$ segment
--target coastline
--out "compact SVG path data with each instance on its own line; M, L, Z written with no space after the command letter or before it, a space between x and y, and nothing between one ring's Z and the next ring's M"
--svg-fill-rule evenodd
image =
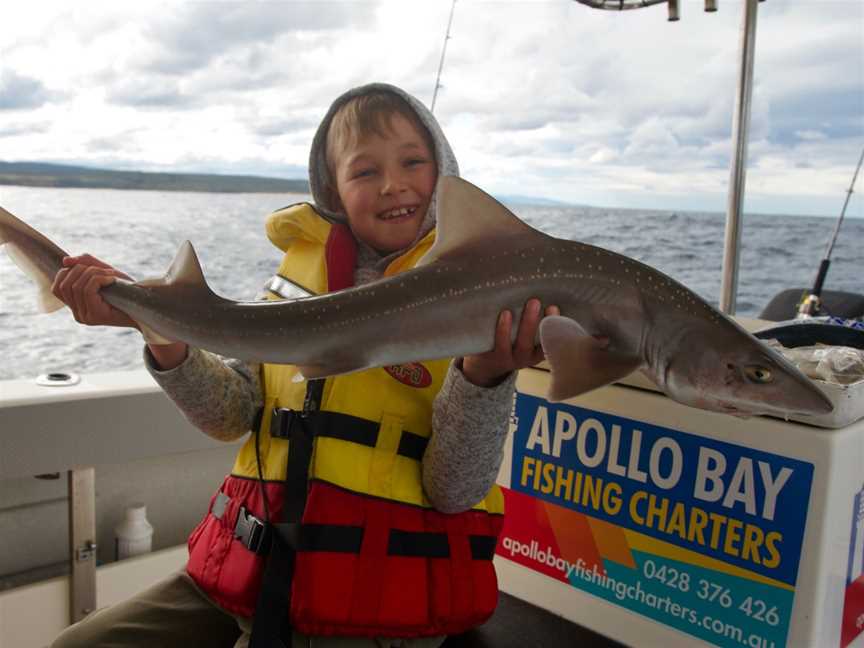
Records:
M45 188L73 188L197 192L220 193L309 193L308 180L239 175L127 171L111 170L69 165L27 162L0 162L0 185Z

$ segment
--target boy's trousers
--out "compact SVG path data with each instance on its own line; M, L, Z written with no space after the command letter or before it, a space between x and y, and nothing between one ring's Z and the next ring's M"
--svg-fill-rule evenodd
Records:
M197 587L184 570L123 602L98 610L65 630L55 640L51 648L150 648L156 646L163 648L247 648L252 625L249 619L232 616L214 605ZM436 648L442 644L445 637L411 639L322 637L307 637L294 632L292 648Z

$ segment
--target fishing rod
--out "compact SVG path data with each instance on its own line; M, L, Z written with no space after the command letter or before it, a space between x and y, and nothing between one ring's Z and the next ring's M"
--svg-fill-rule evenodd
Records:
M437 75L431 103L430 112L434 113L435 105L439 88L441 87L440 80L444 63L448 40L449 42L452 22L455 8L456 0L452 0L448 23L443 45Z
M850 201L859 172L864 161L864 148L854 172L840 216L835 226L833 234L826 249L825 255L820 264L812 289L809 294L804 295L799 305L797 318L807 318L816 316L822 312L821 294L823 286L830 264L830 258L839 233L840 228L845 216L846 209Z

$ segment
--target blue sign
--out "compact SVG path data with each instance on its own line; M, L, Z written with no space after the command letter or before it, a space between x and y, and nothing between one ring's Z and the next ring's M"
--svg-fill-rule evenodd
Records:
M792 586L797 578L814 467L806 462L631 419L546 400L520 393L515 404L516 425L511 480L512 489L696 552Z

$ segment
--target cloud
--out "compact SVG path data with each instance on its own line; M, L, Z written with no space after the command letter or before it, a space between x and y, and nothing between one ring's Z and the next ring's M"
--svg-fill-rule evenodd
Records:
M172 78L154 76L150 78L124 80L110 87L106 93L106 98L109 102L121 105L145 108L190 108L200 105L201 99L195 95L184 91L183 84Z
M803 131L796 131L795 136L800 140L814 141L818 140L822 140L826 139L827 135L823 132L815 130L805 130Z
M38 107L44 104L49 100L50 94L38 79L18 74L11 70L2 70L0 74L0 110L18 110Z
M333 78L331 49L359 34L365 37L363 28L375 19L376 2L206 2L178 4L154 17L148 16L129 34L122 59L95 72L94 79L105 88L108 101L122 106L187 110L228 103L240 109L259 104L276 89L284 89L279 100L284 101L285 90Z
M0 6L0 25L15 20L16 30L4 39L0 108L27 103L27 118L3 124L4 158L96 160L182 171L293 169L302 178L312 134L332 99L349 87L375 80L396 83L428 104L431 100L451 3L390 1L334 2L164 2L157 13L143 3L100 3L96 0L71 8L66 4ZM690 205L699 193L722 207L728 181L740 22L740 3L722 3L719 12L706 15L698 2L682 4L682 21L668 24L663 6L628 12L595 11L575 2L559 1L457 3L435 110L467 176L493 192L531 194L583 203L618 204L686 196ZM864 2L822 0L818 3L760 2L747 188L797 205L796 196L828 195L845 182L864 142ZM27 132L26 121L51 125L50 133Z
M277 44L285 36L293 38L297 33L330 31L346 27L361 29L370 18L369 3L327 2L222 2L184 3L148 25L145 34L151 48L143 54L137 64L146 71L172 75L183 75L206 67L215 59L243 47L259 47Z
M833 138L860 137L864 131L864 76L862 76L862 87L855 89L836 88L826 89L817 93L799 93L788 96L781 101L773 101L770 106L770 125L772 138L776 141L786 143L793 142L798 139L797 133L818 130L826 137Z
M140 154L141 150L139 138L143 135L146 139L147 134L142 128L129 129L118 132L101 135L88 140L86 144L87 148L95 155L131 155Z
M318 118L309 116L305 118L301 116L281 117L257 116L247 123L247 127L249 131L260 137L275 137L288 135L306 130L313 131L317 128L318 122Z
M608 147L601 147L589 158L589 162L599 164L603 164L616 161L620 158L620 153L615 149Z
M13 122L0 126L0 138L33 135L38 135L50 131L50 123L43 121L37 122Z

